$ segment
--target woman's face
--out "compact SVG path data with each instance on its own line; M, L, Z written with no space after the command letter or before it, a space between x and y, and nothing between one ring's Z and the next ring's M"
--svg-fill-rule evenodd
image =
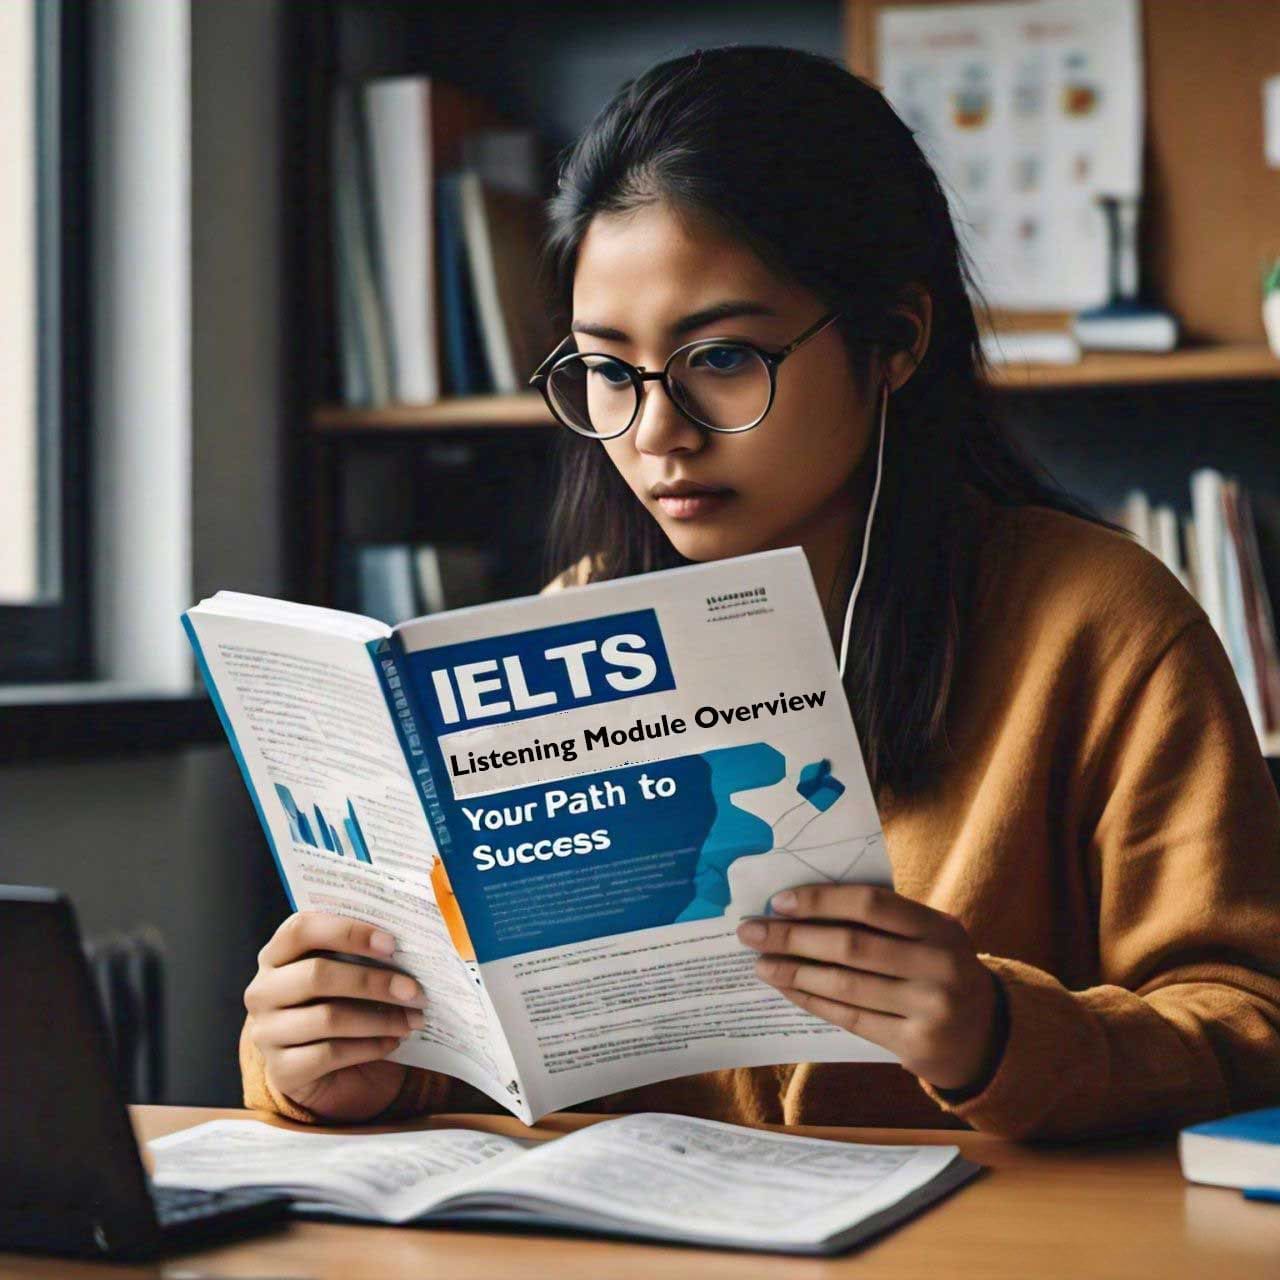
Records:
M734 435L711 432L682 417L658 382L647 382L639 416L624 435L600 442L637 498L656 519L678 551L690 560L707 561L782 546L846 541L855 518L851 479L873 438L873 408L858 390L844 345L833 323L790 354L777 371L776 396L767 416L754 428ZM697 339L722 336L749 340L770 351L784 347L829 311L817 294L774 275L744 244L662 202L629 213L596 215L580 246L573 291L573 324L579 350L611 353L647 370L661 370L672 349ZM653 487L686 481L723 491L718 496L693 501L655 495ZM680 324L694 314L725 303L746 303L756 314L732 313L683 329Z

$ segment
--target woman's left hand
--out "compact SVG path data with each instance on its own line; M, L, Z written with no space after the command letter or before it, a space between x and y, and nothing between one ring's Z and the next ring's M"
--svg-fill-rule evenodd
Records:
M997 976L980 961L960 920L878 886L862 884L807 885L773 895L774 916L744 921L738 928L739 939L763 953L756 966L759 976L796 1004L823 1019L885 1047L898 1056L905 1068L942 1090L965 1090L987 1078L997 1049Z

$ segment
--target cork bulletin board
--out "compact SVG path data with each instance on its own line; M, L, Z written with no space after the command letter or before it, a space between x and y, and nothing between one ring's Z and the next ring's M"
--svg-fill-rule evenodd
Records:
M1280 72L1280 0L1142 0L1141 15L1145 119L1141 261L1142 289L1177 315L1187 343L1263 343L1260 284L1263 263L1280 255L1280 169L1268 168L1264 159L1262 81ZM964 0L847 0L845 18L846 62L854 71L878 84L875 39L878 11L905 4L960 3ZM1065 313L994 313L995 321L1025 328L1067 323Z

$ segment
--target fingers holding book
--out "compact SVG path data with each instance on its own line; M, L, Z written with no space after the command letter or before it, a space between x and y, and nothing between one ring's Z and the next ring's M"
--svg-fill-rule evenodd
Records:
M261 969L246 993L246 1007L251 1014L258 1012L250 1003L251 999L261 1002L265 987L267 1000L272 1008L297 1005L310 1000L333 998L359 999L397 1006L423 1007L426 1001L418 982L406 974L383 968L372 968L329 956L311 954L283 966Z
M906 1068L942 1089L974 1094L986 1084L998 1064L1005 1034L997 977L981 960L958 919L879 886L848 884L807 885L775 895L770 905L777 914L741 922L738 938L760 953L756 973L785 997L816 1016L891 1050Z
M408 1009L361 1000L330 999L298 1007L282 1008L257 1019L255 1039L260 1046L286 1047L342 1038L394 1038L397 1043L413 1030L425 1026L425 1016L420 1009Z
M260 951L258 957L260 966L278 967L298 959L311 951L326 950L388 961L395 951L396 942L392 935L356 919L326 912L298 911L287 917Z
M329 1120L363 1120L383 1110L396 1095L408 1069L402 1064L383 1061L412 1031L425 1025L425 998L417 981L388 964L395 950L395 938L360 921L326 912L304 911L289 916L259 953L259 970L244 993L250 1037L263 1055L269 1082L284 1095Z

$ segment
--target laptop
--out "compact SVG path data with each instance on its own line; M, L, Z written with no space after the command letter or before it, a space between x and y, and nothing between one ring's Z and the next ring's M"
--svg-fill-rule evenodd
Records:
M143 1163L111 1063L108 1033L70 900L57 890L0 884L0 1250L25 1250L102 1258L143 1259L217 1242L283 1221L291 1199L260 1191L212 1192L153 1186Z

